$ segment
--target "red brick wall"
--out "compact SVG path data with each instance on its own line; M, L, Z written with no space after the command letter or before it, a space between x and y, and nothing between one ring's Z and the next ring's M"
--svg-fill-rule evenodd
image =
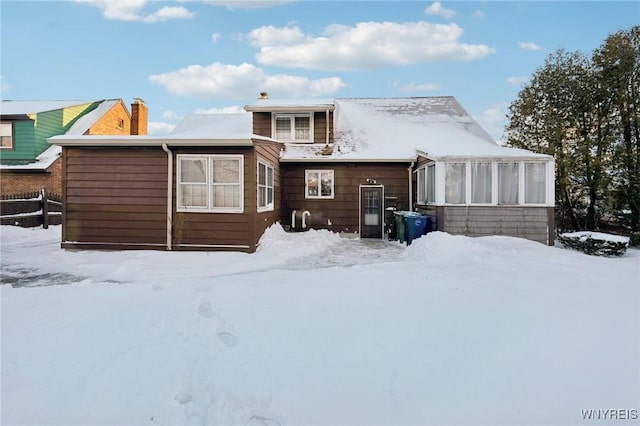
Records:
M62 194L62 161L58 158L46 173L35 173L8 171L4 170L0 172L0 193L4 196L39 191L44 188L51 193Z

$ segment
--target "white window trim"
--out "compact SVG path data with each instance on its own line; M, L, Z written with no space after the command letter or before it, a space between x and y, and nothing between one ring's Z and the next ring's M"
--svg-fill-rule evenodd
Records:
M292 120L292 128L291 130L293 138L287 139L281 139L285 142L300 143L314 143L314 113L310 112L298 113L292 112L290 113L272 113L272 137L276 139L276 117L290 117ZM295 117L309 117L309 139L295 139Z
M268 162L262 159L258 159L257 164L256 187L256 192L257 212L265 212L274 210L275 194L275 170L273 166ZM267 194L269 187L272 189L272 198L271 202L264 206L259 206L260 192L260 186L259 179L260 167L261 165L265 167L265 180L268 175L267 171L271 168L273 181L271 187L268 184L268 180L264 186L267 190Z
M176 160L177 164L176 173L176 184L177 188L176 195L176 212L203 213L234 213L236 214L244 212L244 155L212 154L208 155L198 154L178 154ZM213 183L212 180L212 168L210 162L214 159L218 160L227 159L239 160L239 172L240 176L239 183L239 207L232 208L226 207L212 207L211 204ZM206 181L207 195L207 207L199 207L181 206L180 201L182 198L182 185L180 181L181 171L181 159L207 159Z
M305 171L305 199L334 199L335 195L335 174L334 170L330 169L310 169ZM309 174L314 173L318 173L319 182L318 183L320 186L320 173L331 172L331 196L325 196L321 195L321 188L319 185L319 195L315 196L309 195L309 190L308 186Z

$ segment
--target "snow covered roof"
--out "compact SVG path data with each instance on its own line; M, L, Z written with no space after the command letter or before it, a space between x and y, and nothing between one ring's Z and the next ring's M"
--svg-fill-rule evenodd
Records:
M244 110L251 112L257 112L264 111L268 112L279 111L289 111L293 110L298 111L319 111L334 110L334 99L328 98L313 98L307 99L303 98L289 99L278 99L260 98L255 101L254 104L246 105Z
M274 139L258 135L252 134L252 115L248 113L237 113L233 114L200 114L186 115L170 134L158 136L100 135L83 136L79 135L66 135L56 136L49 139L50 143L61 145L72 145L103 146L107 145L120 146L124 145L131 146L155 146L163 144L174 145L206 145L210 146L237 145L252 145L252 140L256 139L276 142Z
M66 133L66 134L77 135L81 135L85 133L103 116L121 100L117 99L110 99L108 100L101 101L97 108L82 116L78 119Z
M83 105L97 102L101 102L99 106L92 111L79 118L69 129L66 134L69 135L83 135L88 130L120 100L117 99L112 99L101 101L2 101L2 113L5 114L5 104L11 104L10 111L16 112L6 113L8 115L24 115L47 111L79 105ZM35 161L22 164L4 164L0 165L0 169L5 170L46 170L58 159L62 151L60 146L50 146L37 157ZM38 110L35 104L41 104L42 109ZM16 104L22 104L20 107Z
M454 97L417 97L415 98L354 98L336 99L334 142L334 147L293 145L288 143L282 157L283 161L361 161L365 160L412 161L418 151L435 160L451 158L552 158L525 150L503 147L497 144L462 107Z
M26 115L55 110L80 105L88 104L100 101L101 100L68 100L64 101L58 100L36 101L6 100L2 100L0 107L0 115Z

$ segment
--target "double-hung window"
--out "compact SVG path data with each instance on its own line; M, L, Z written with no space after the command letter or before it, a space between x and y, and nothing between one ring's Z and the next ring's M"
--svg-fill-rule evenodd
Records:
M258 208L259 212L274 210L274 170L272 166L265 162L258 160L258 179L257 186L258 196L257 194Z
M274 114L273 119L274 134L276 139L289 142L313 142L313 130L312 113L299 113L297 114Z
M0 149L13 149L13 127L11 122L0 122Z
M177 189L177 210L184 212L243 213L243 156L239 155L177 155L178 164L177 171L178 176Z
M330 199L334 198L334 170L305 170L305 198L325 198Z

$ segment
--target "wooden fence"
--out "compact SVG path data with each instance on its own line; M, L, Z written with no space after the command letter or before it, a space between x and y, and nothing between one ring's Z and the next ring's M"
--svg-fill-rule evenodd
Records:
M38 192L4 195L0 201L0 225L14 225L24 227L36 227L41 226L46 229L50 225L62 224L62 197L58 194L49 193L44 189Z

